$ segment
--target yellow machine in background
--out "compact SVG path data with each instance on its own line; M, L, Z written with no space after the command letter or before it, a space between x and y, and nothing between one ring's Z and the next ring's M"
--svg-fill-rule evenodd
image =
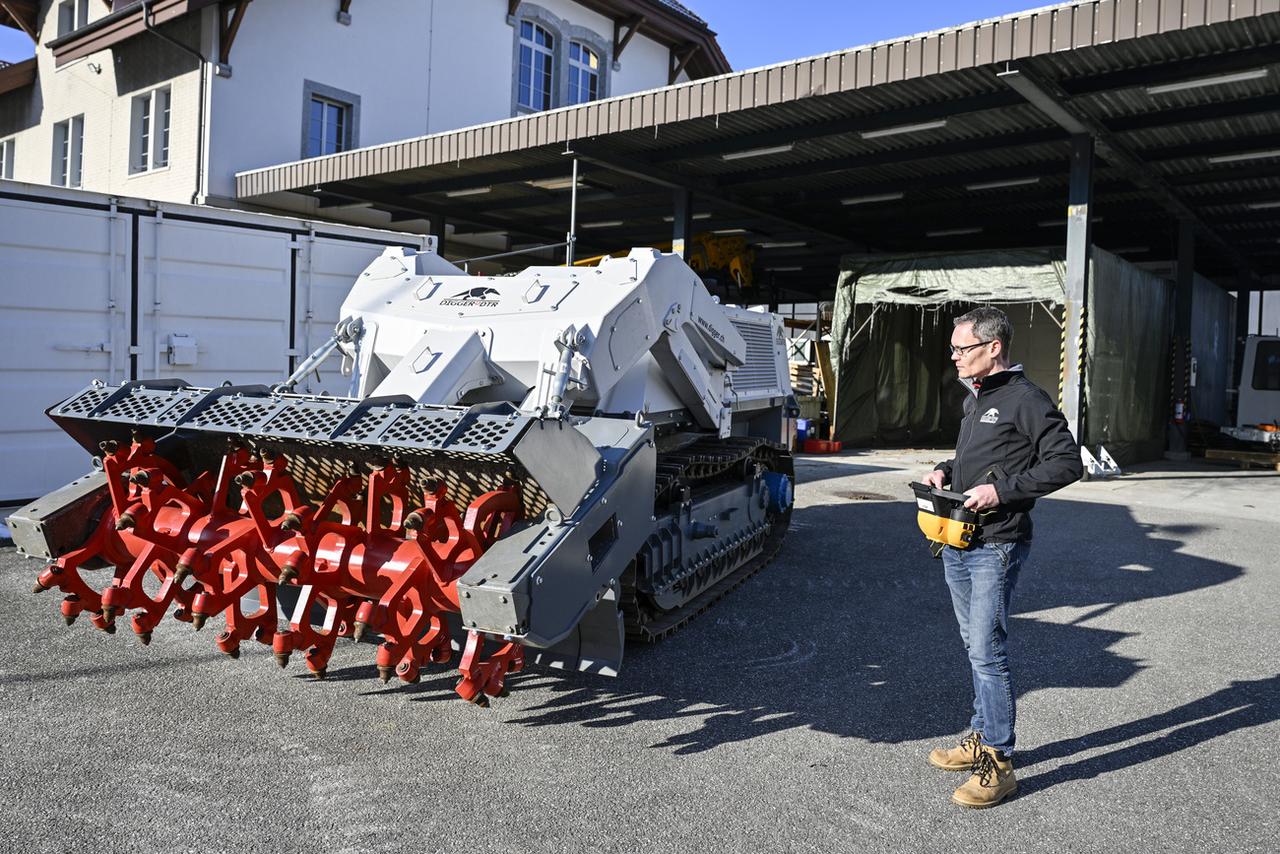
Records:
M746 239L740 236L722 236L709 232L693 235L686 260L689 266L703 278L714 278L727 289L735 285L739 291L754 291L753 269L755 261L755 253ZM575 261L574 266L593 266L605 257L624 257L630 249L621 249L616 252ZM654 246L664 251L671 251L671 242Z

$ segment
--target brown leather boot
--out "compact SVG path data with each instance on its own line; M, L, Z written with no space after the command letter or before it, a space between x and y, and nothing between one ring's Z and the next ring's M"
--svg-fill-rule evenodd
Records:
M928 760L930 764L943 770L952 771L969 771L977 759L981 744L981 733L975 731L970 733L962 739L956 747L950 748L935 748L929 753Z
M996 806L1017 792L1017 783L1011 759L988 746L983 745L973 766L971 777L952 794L952 801L962 807L979 809Z

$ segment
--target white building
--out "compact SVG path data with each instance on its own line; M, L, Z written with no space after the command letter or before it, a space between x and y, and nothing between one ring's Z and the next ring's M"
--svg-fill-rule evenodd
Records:
M705 22L673 0L259 0L6 0L0 7L0 25L21 28L36 42L34 58L0 68L0 177L166 201L233 205L235 172L431 133L727 72L730 68Z

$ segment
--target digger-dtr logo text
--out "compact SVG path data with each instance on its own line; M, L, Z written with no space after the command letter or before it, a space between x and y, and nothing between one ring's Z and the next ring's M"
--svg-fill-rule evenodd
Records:
M483 286L477 286L462 291L449 298L442 299L440 305L445 306L484 307L495 307L499 305L499 300L489 298L499 296L500 292L494 288Z

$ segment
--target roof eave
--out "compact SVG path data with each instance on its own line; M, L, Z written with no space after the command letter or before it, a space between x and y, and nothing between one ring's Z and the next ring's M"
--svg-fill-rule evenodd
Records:
M45 43L54 56L55 67L61 67L73 61L103 50L109 49L148 30L141 3L127 6L70 33ZM150 4L151 26L162 25L217 2L217 0L155 0Z
M36 82L37 70L35 57L8 65L0 69L0 96L32 85Z

